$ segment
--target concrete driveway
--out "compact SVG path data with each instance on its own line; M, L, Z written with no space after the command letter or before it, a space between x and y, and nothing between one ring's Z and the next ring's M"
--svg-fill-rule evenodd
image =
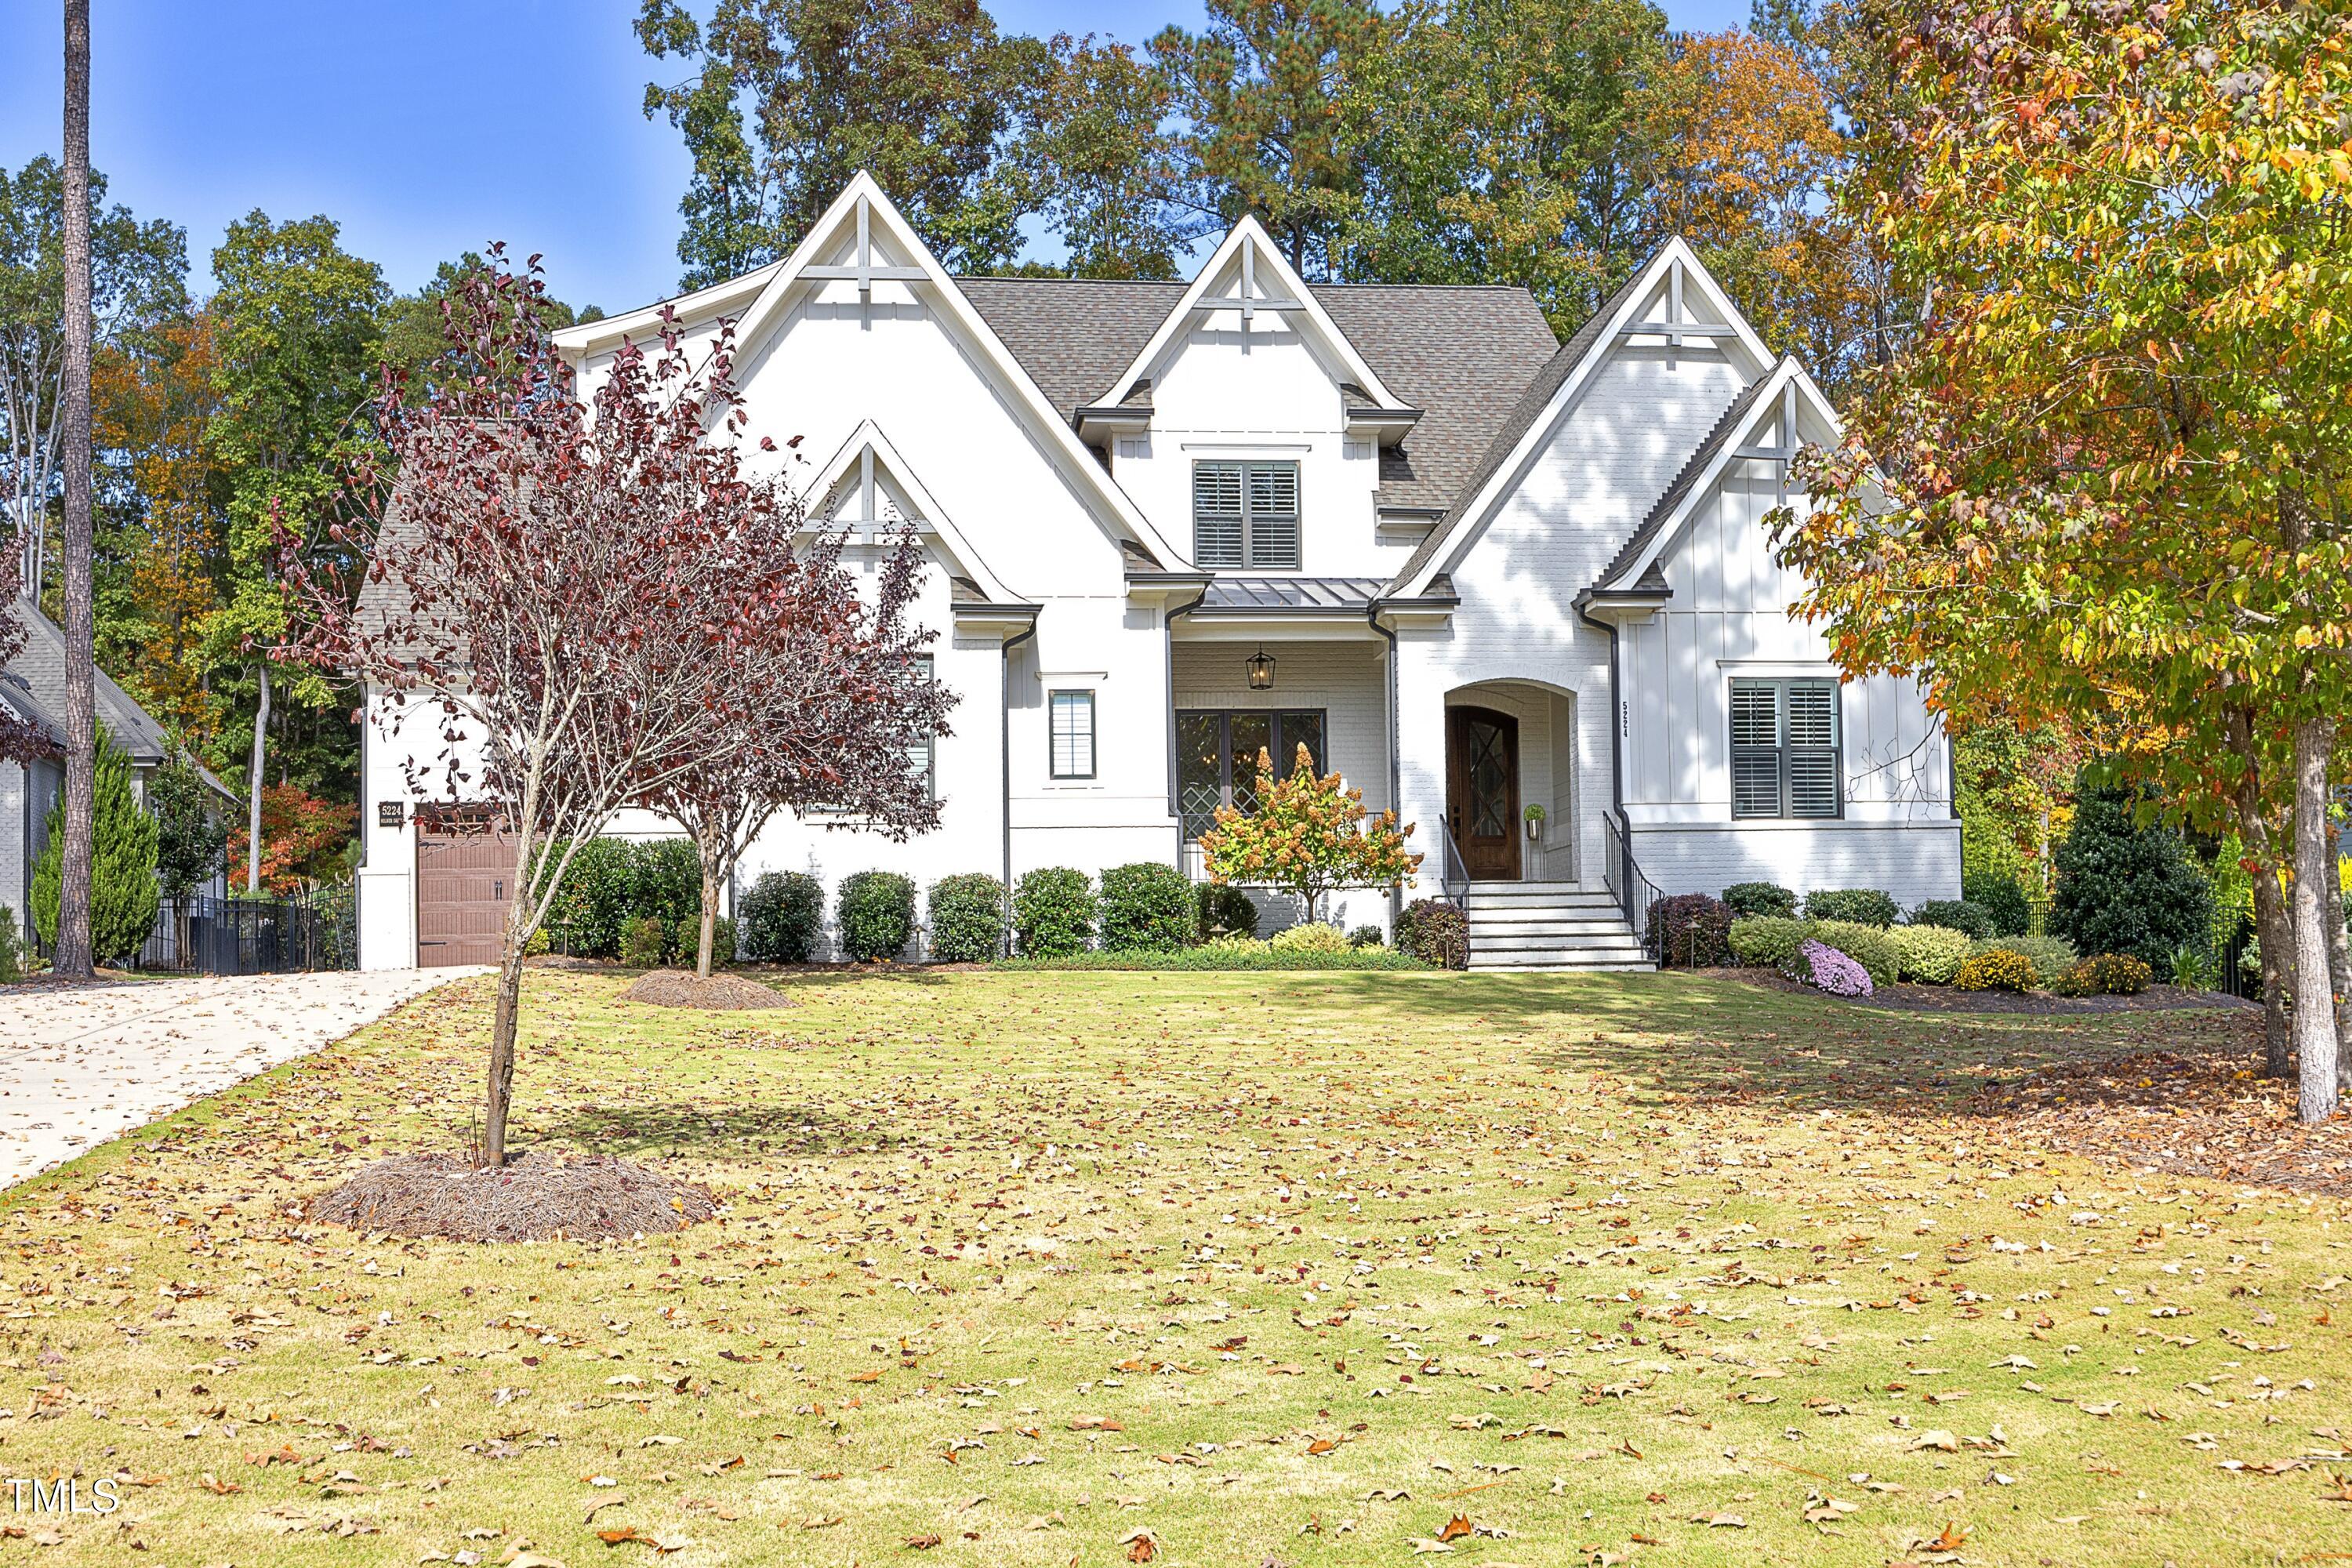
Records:
M477 966L437 969L223 977L205 976L65 985L37 984L0 987L0 1188L14 1184L196 1100L347 1035L418 994L454 979L487 973Z

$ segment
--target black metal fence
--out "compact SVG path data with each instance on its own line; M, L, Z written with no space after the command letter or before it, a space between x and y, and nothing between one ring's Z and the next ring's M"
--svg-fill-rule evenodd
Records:
M138 968L149 972L236 974L355 969L357 958L355 906L349 885L331 885L287 896L217 897L203 894L163 901L154 928L135 961Z

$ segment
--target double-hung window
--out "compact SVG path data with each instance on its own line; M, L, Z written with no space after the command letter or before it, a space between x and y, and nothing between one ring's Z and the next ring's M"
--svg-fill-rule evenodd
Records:
M1294 461L1198 461L1194 467L1194 561L1212 569L1298 570L1301 561L1301 547L1298 465Z
M1833 818L1843 811L1839 686L1832 679L1768 679L1741 678L1730 681L1733 816Z
M1095 693L1090 690L1055 690L1049 694L1050 775L1056 779L1092 779L1096 774Z

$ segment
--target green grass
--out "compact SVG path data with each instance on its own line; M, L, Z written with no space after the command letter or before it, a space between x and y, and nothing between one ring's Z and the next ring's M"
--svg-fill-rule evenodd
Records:
M112 1517L0 1519L63 1540L30 1562L370 1565L529 1549L562 1563L1126 1563L1147 1531L1163 1564L1403 1563L1462 1515L1458 1562L1870 1564L1922 1560L1949 1522L1968 1563L2272 1563L2352 1552L2352 1503L2326 1500L2335 1453L2347 1403L2342 1204L2087 1165L2017 1143L1997 1090L2044 1062L2242 1026L2203 1015L1918 1017L1687 977L1003 973L792 979L793 1010L695 1016L620 1005L614 978L547 971L530 978L516 1140L623 1153L711 1182L728 1203L722 1219L672 1238L495 1248L365 1237L301 1221L293 1205L381 1153L461 1142L478 1090L488 983L472 981L14 1193L0 1206L1 1473L123 1478ZM598 1542L628 1528L678 1550Z

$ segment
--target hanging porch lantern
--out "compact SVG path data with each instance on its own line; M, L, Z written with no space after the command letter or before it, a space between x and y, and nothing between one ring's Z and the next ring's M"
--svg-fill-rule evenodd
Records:
M1245 661L1248 688L1253 690L1268 690L1274 688L1276 659L1265 653L1261 645L1255 653Z

